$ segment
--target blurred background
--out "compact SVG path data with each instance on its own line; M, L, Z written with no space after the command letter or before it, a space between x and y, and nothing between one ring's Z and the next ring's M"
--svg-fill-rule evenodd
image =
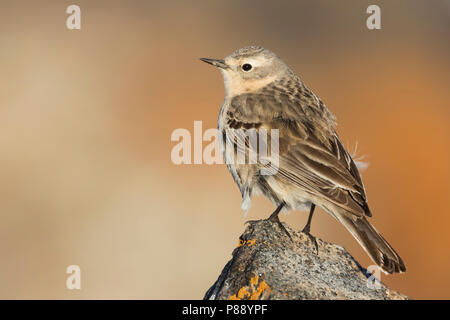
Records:
M2 1L0 11L0 298L200 299L218 277L244 229L245 220L266 218L275 209L265 198L256 198L246 219L240 208L240 193L224 165L174 165L171 160L171 132L180 127L193 132L193 120L203 120L203 129L215 128L224 93L220 72L198 60L201 56L220 58L245 45L261 45L274 51L291 66L337 116L339 134L350 150L358 141L360 153L371 166L362 173L373 214L372 221L407 263L407 273L380 278L389 286L415 299L450 298L450 240L449 165L450 1L438 1L317 1L70 1ZM345 247L364 267L373 263L342 226L319 209L313 220L312 234ZM73 264L81 266L81 290L66 290L66 267ZM74 3L81 7L81 30L66 29L66 7ZM366 9L371 4L380 5L382 30L368 30ZM281 219L300 230L306 221L307 213L293 212Z

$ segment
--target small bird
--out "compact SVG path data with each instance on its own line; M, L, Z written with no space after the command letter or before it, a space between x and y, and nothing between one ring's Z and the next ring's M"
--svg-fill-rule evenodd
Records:
M237 149L224 148L223 153L227 167L241 191L243 209L248 210L252 196L261 193L269 199L277 208L268 219L280 223L278 215L281 210L309 210L308 220L302 232L310 235L311 220L316 206L320 207L345 226L377 265L386 273L399 273L407 271L403 262L396 252L367 219L372 216L361 177L357 167L351 156L345 149L336 132L336 118L325 105L283 61L271 51L259 46L248 46L235 51L224 59L201 58L201 60L219 68L224 79L225 97L218 119L218 130L222 141L229 139L229 130L267 130L278 129L279 149L276 170L271 174L261 174L261 168L268 165L260 164L236 163ZM250 149L248 141L246 141L243 148Z

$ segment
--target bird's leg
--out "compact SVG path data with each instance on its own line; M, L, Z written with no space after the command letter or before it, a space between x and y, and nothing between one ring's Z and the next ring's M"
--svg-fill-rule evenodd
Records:
M315 237L311 235L310 231L312 218L315 208L315 204L311 203L310 211L307 222L305 226L302 231L304 233L309 237L314 244L316 248L317 254L318 252L318 245Z
M313 214L315 209L315 204L312 203L310 209L309 215L308 218L307 223L301 232L309 234L310 232L311 223Z
M280 228L285 232L292 242L292 239L289 233L285 227L283 225L279 219L279 216L278 216L280 212L285 205L285 202L282 202L270 216L270 217L266 219L266 220L277 223Z
M274 222L280 221L279 220L278 215L282 209L285 205L285 204L283 201L270 216L267 220Z

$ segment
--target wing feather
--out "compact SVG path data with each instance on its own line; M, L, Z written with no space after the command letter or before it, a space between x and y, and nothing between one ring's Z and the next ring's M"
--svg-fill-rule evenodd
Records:
M273 94L269 100L267 92L246 94L237 97L231 103L232 108L228 115L229 127L246 129L250 127L258 130L262 128L269 129L279 129L279 166L275 176L284 182L298 187L316 197L322 198L331 202L347 211L359 216L371 216L366 200L365 190L359 173L355 164L350 155L345 149L334 129L335 124L333 116L316 96L309 92L311 98L305 102L300 88L298 98L283 94ZM266 160L273 163L272 155L268 155ZM313 110L306 113L305 110Z

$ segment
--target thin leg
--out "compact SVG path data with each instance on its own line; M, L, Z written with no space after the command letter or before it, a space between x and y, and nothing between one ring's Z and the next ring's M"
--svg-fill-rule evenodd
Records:
M285 205L285 204L286 203L282 202L271 215L267 220L269 220L275 222L279 221L279 219L278 215L282 209Z
M289 233L285 227L283 225L279 219L279 216L278 216L280 212L285 205L285 204L283 201L270 216L267 220L273 222L277 223L280 228L285 232L292 242L292 239Z
M311 223L313 215L315 208L315 204L312 203L310 209L310 211L307 222L305 226L302 231L303 232L309 234L310 232Z
M312 203L311 206L310 211L307 222L305 226L302 231L304 233L308 235L308 236L315 246L318 255L318 246L317 241L315 237L311 235L310 231L312 218L315 208L315 204Z

